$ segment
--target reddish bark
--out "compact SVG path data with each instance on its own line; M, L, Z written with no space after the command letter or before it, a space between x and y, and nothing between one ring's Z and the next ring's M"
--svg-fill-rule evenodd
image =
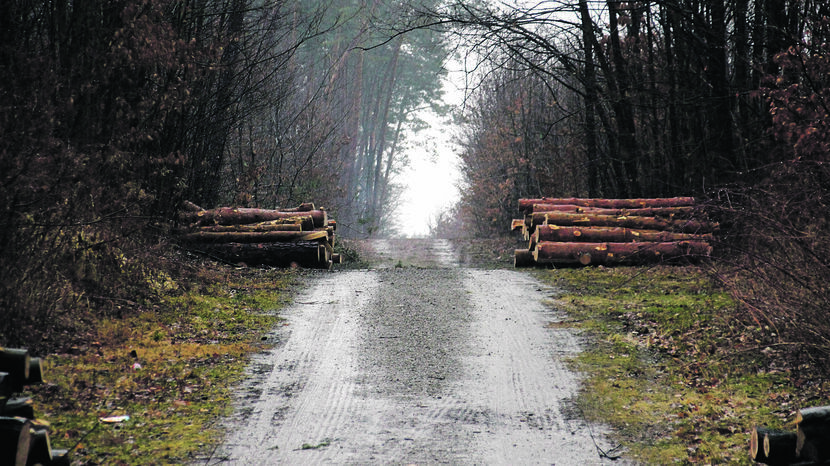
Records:
M675 232L651 230L634 229L618 227L582 227L551 225L541 225L536 227L531 239L531 244L546 241L567 242L571 241L582 242L660 242L683 241L712 241L712 234L676 233Z
M579 243L541 242L537 244L533 254L537 263L547 263L568 265L637 264L655 262L685 256L693 257L710 256L712 247L707 243L694 241L681 241L679 242L647 243Z
M549 198L519 199L519 210L525 213L529 213L534 204L546 204L573 205L587 207L592 207L618 209L642 208L647 207L669 207L692 206L696 203L694 197L676 197L674 198L636 199L603 199L581 198Z
M605 215L595 215L587 213L541 212L529 215L531 223L531 230L539 225L582 226L610 226L628 228L652 230L665 230L689 233L708 233L717 229L717 223L704 222L693 220L673 220L656 217L621 217Z
M534 204L531 208L531 213L543 212L560 211L586 213L597 215L628 216L645 216L682 217L691 215L695 210L693 206L664 207L655 207L633 208L629 209L623 208L616 209L608 208L590 207L566 205L546 204Z
M251 208L242 208L220 207L221 208L196 212L186 212L182 214L182 218L189 223L194 223L201 226L214 225L249 224L269 221L290 218L295 218L299 216L297 212L288 212L275 210ZM313 211L303 212L301 216L308 216L312 217L315 228L325 227L328 222L327 213L323 210L311 210Z

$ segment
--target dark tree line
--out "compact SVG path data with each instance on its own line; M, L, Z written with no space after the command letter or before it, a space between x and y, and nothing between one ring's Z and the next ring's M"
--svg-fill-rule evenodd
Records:
M479 58L480 79L464 118L462 161L467 186L458 211L464 225L486 235L504 234L515 211L515 200L520 197L559 196L621 197L696 195L722 226L715 249L717 258L710 269L741 304L738 317L784 344L771 354L830 371L830 327L826 318L830 275L830 127L830 3L816 0L706 0L608 1L568 0L537 3L533 9L498 10L481 3L457 2L440 11L425 12L432 25L455 26L455 32Z
M0 3L0 244L0 310L6 317L0 325L0 341L27 338L12 327L21 323L50 321L56 326L73 325L79 309L120 309L118 304L163 291L166 275L151 264L185 199L207 208L225 204L271 208L311 201L329 208L340 221L343 235L380 233L396 202L395 176L405 164L406 131L421 124L410 116L414 109L438 101L442 42L440 36L427 30L388 42L389 19L408 15L407 3L369 0L292 2L284 0L137 0L49 1L11 0Z
M699 195L742 179L748 171L791 157L792 152L771 136L774 123L764 90L783 72L776 56L806 42L819 44L826 40L823 22L830 7L822 1L751 0L565 1L542 2L532 8L506 9L475 2L453 2L445 8L424 13L436 24L456 26L455 33L488 68L472 98L464 157L471 190L491 190L492 196L472 195L466 204L471 211L496 210L501 199L526 195L578 195L596 197L646 197L685 194ZM515 170L512 165L531 162L542 181ZM502 173L503 187L483 187L494 173ZM562 170L561 152L567 152L567 169ZM535 139L536 149L529 149L529 139ZM477 171L486 164L491 174Z

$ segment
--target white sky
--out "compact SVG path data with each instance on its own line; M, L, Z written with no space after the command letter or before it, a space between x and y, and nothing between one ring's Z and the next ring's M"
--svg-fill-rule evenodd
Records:
M429 232L429 226L438 214L452 206L459 197L458 187L461 177L459 170L458 148L455 144L456 128L449 117L443 118L437 116L430 110L422 110L420 116L432 126L416 134L413 139L419 142L406 152L411 164L402 172L398 181L405 188L397 212L400 220L400 234L409 237L426 236ZM462 104L464 96L464 71L458 71L461 66L450 68L449 75L444 84L445 94L443 102L456 108Z

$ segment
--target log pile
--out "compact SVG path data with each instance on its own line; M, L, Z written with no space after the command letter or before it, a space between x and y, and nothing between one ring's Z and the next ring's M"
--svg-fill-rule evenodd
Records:
M512 220L511 230L520 232L528 244L528 249L515 249L514 266L521 267L540 265L567 266L608 265L634 265L657 262L680 257L698 258L711 255L712 233L718 228L716 223L694 219L695 199L689 197L638 199L547 198L519 199L519 209L525 218Z
M304 203L295 208L274 210L253 208L227 207L205 210L191 203L185 203L186 210L180 214L180 221L183 226L178 232L178 238L186 248L225 262L282 267L295 266L330 269L334 263L341 263L341 256L334 252L336 221L329 219L325 209L315 207L313 203Z
M31 357L26 349L0 348L0 464L20 466L37 464L44 465L70 465L69 451L52 449L49 438L49 425L46 421L35 419L32 398L16 396L27 386L43 383L43 368L41 359Z
M759 463L774 465L809 464L826 464L830 462L830 406L820 406L798 410L794 423L797 431L780 430L761 427L753 427L750 436L750 458Z

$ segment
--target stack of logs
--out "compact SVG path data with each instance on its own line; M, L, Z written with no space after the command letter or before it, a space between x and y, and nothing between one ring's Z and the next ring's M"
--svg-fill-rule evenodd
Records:
M52 449L49 437L49 422L35 419L34 406L31 398L24 396L16 396L27 386L43 383L43 366L40 358L31 357L27 349L0 348L0 464L17 466L36 465L70 465L69 451Z
M687 197L639 199L540 198L519 200L519 209L524 215L523 219L512 220L512 231L520 231L529 244L528 248L515 250L515 267L523 267L538 265L573 266L627 264L634 265L682 257L702 257L711 255L712 232L717 229L717 223L692 219L696 211L694 198Z
M254 208L224 207L206 210L188 202L179 218L183 226L178 235L179 240L185 244L186 248L226 262L282 267L295 266L330 269L332 264L341 262L341 256L333 252L335 239L336 221L328 219L326 210L315 208L314 203L304 203L295 208L274 210Z
M810 464L827 464L830 460L830 406L821 406L802 409L798 411L794 423L796 427L796 432L758 427L753 428L750 438L750 458L756 462L773 465Z

